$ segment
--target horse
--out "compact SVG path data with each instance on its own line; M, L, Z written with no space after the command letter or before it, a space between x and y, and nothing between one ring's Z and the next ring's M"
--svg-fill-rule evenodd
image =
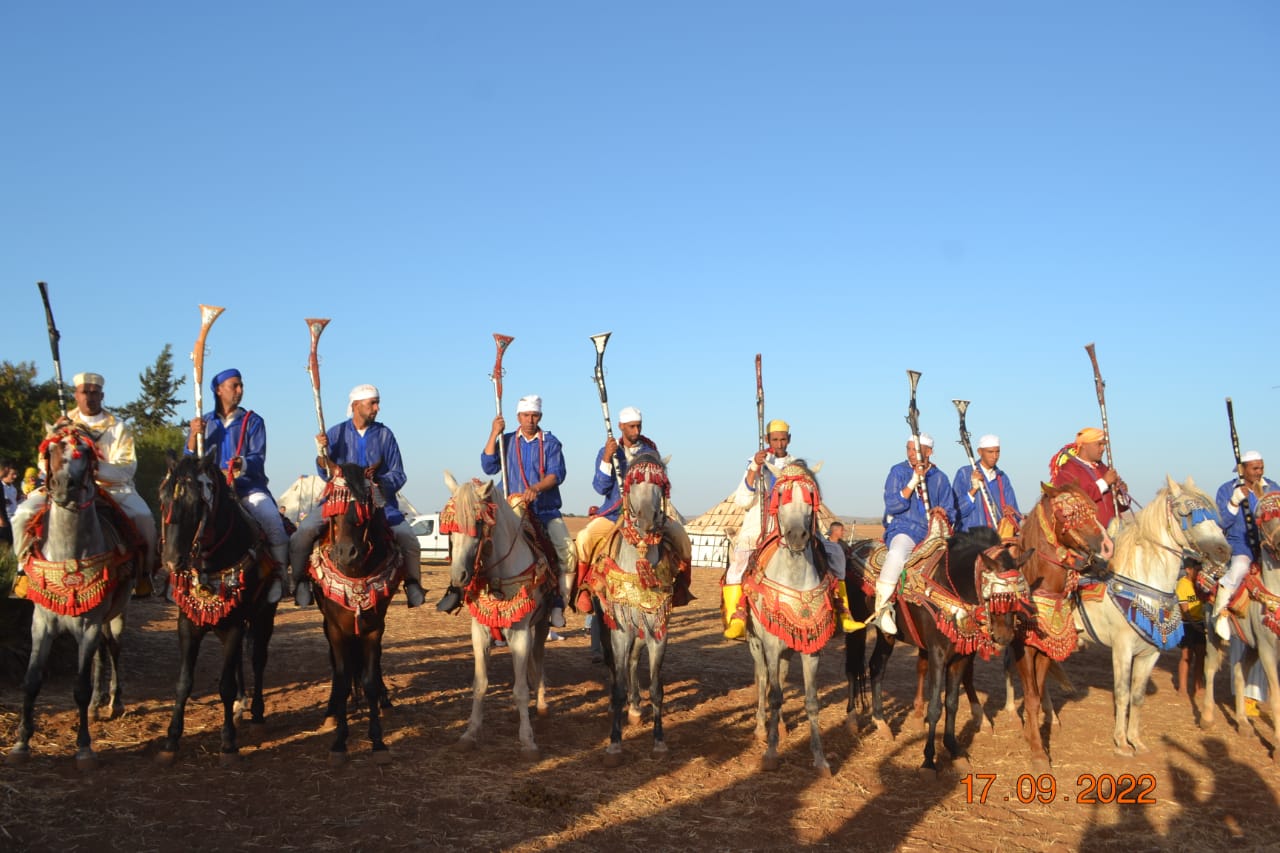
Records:
M1177 648L1183 634L1182 616L1175 589L1186 559L1209 565L1224 565L1230 557L1230 548L1221 529L1214 500L1197 488L1190 477L1181 486L1167 476L1167 487L1116 535L1114 555L1110 561L1111 574L1105 581L1081 586L1076 611L1078 630L1112 649L1114 717L1113 741L1115 754L1126 756L1148 751L1140 736L1140 714L1151 672L1161 651Z
M1272 727L1272 745L1280 744L1280 673L1276 670L1280 659L1280 528L1280 492L1270 492L1258 499L1255 514L1261 547L1258 561L1247 576L1238 596L1242 601L1243 614L1233 603L1229 619L1232 629L1246 644L1245 654L1232 667L1237 731L1243 733L1246 673L1255 662L1260 662L1267 679ZM1215 704L1213 689L1213 679L1229 647L1210 629L1205 665L1205 688L1201 726L1208 729L1214 725ZM1280 763L1280 745L1272 751L1273 762Z
M23 763L30 757L29 741L34 732L34 708L54 638L63 631L72 634L77 643L77 671L73 694L79 712L76 763L81 770L95 769L97 761L89 729L89 708L108 707L110 717L124 712L119 687L120 640L125 626L125 613L138 574L144 564L145 544L107 493L96 485L98 454L90 434L75 425L53 429L38 448L47 472L47 504L28 523L24 563L29 585L27 595L34 605L32 620L32 647L24 683L24 698L16 738L8 757L10 763ZM104 668L109 682L104 701L100 687Z
M331 766L341 766L347 760L348 708L354 685L359 685L368 711L369 734L374 762L383 766L393 760L383 737L381 710L390 707L383 678L381 660L386 611L404 576L403 557L381 507L376 505L371 473L357 464L338 465L324 489L322 508L325 528L312 550L309 571L317 592L316 601L322 615L332 673L331 687L323 727L336 730L329 756Z
M661 671L668 638L667 625L681 573L688 572L687 555L678 554L669 527L680 523L668 518L667 505L671 489L664 462L652 453L641 453L631 461L622 485L622 511L618 521L595 558L593 575L599 579L595 589L600 608L599 616L609 633L609 641L603 645L604 660L611 673L611 733L605 756L605 767L618 767L622 761L622 722L625 709L632 724L640 722L641 714L638 668L642 648L648 648L654 753L666 753L663 726L663 684Z
M263 681L277 605L266 601L264 571L270 571L264 560L265 545L257 528L245 512L213 455L175 457L170 453L167 472L160 486L160 530L162 566L170 572L172 595L177 606L180 659L175 705L167 733L155 760L164 766L174 763L185 726L185 707L193 689L194 673L203 639L212 631L223 646L218 689L223 708L219 762L230 767L239 757L236 727L243 687L243 647L247 632L251 645L251 660L254 682L249 701L250 729L256 739L265 727Z
M544 548L537 546L537 520L530 513L520 518L507 501L494 494L494 482L473 480L459 484L447 470L444 481L452 493L441 516L441 531L450 535L452 560L450 570L451 584L463 590L463 600L470 612L474 669L472 712L457 747L463 751L475 748L482 728L483 699L488 687L488 668L492 628L500 629L509 645L513 667L513 695L518 716L521 756L531 761L540 755L529 716L530 689L534 689L537 713L547 713L543 660L556 577Z
M935 744L937 723L941 715L944 680L946 688L946 718L943 741L954 762L966 757L956 738L955 726L961 688L972 692L972 666L975 655L981 653L985 660L1012 642L1018 617L1031 609L1030 590L1019 568L1029 554L1016 561L992 528L983 527L953 535L945 541L945 549L930 545L931 539L923 540L924 558L911 561L896 597L900 606L898 638L905 639L927 654L925 723L927 728L922 769L937 771ZM892 651L895 637L879 633L871 664L873 718L881 732L888 728L883 715L881 686L887 660ZM977 717L985 720L979 707Z
M1042 483L1042 497L1024 520L1013 548L1015 555L1035 551L1021 566L1032 593L1034 618L1020 625L1010 649L1024 689L1024 735L1030 748L1034 767L1044 773L1051 765L1040 731L1044 686L1052 663L1064 661L1076 647L1077 637L1073 618L1074 594L1082 574L1104 572L1115 545L1098 518L1096 503L1076 485L1053 486Z
M802 460L796 460L773 472L777 478L769 498L769 520L774 525L753 554L743 581L743 596L749 605L749 645L754 664L757 693L756 736L767 743L760 767L768 772L779 767L778 747L783 688L789 663L795 651L801 655L813 766L819 775L830 776L832 771L823 751L819 722L818 654L835 632L838 623L834 603L836 579L828 572L827 553L817 533L821 495L815 475Z

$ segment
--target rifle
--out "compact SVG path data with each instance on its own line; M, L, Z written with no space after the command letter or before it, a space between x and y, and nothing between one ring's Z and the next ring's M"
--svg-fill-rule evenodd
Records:
M1252 553L1252 560L1258 560L1261 554L1261 546L1260 533L1257 526L1248 497L1248 488L1243 475L1240 449L1234 417L1232 398L1226 397L1226 403L1232 446L1236 464L1237 478L1237 486L1246 489L1245 499L1241 504L1246 526L1246 541Z
M1091 342L1085 346L1091 361L1094 375L1096 392L1100 409L1101 419L1105 442L1104 448L1106 465L1114 472L1115 468L1112 457L1112 450L1105 401L1105 383L1101 376L1095 349L1095 344ZM1115 517L1120 516L1121 488L1118 481L1109 491Z
M958 442L964 450L973 471L978 472L979 468L971 446L971 436L967 429L966 422L966 411L971 402L963 400L952 400L959 414L959 420L960 438ZM985 475L980 475L980 484L979 489L990 521L990 525L994 530L1001 522L996 513L996 504L990 492Z
M910 386L910 396L908 412L905 418L911 430L912 439L916 447L919 461L924 461L924 454L920 439L920 432L918 422L919 412L917 406L916 395L918 383L922 375L920 371L907 370ZM927 476L921 480L917 488L927 517L931 509L927 486Z
M756 399L759 449L763 450L767 447L764 414L764 394L762 378L762 354L756 354L755 359L756 387ZM758 467L755 487L760 516L760 541L763 541L767 526L768 496L762 494L764 483L764 464Z
M205 351L205 343L210 329L212 325L225 309L221 307L199 304L201 315L201 327L191 355L194 365L195 395L195 402L198 418L203 418L203 398L202 394ZM204 430L203 425L196 437L196 451L197 457L204 457Z
M502 418L502 401L503 387L502 383L504 372L502 365L505 352L508 346L514 341L514 337L497 333L493 333L496 349L496 356L492 374L490 376L495 388L495 403L497 416ZM497 444L503 495L507 494L508 489L505 471L504 436L499 434Z
M611 331L601 334L589 336L596 350L596 364L594 374L594 378L598 391L608 439L614 438L607 398L607 391L604 378L603 361L604 354ZM613 466L615 483L618 489L618 494L621 499L623 488L623 479L618 465L614 462Z
M308 371L311 383L319 431L322 435L326 430L321 400L321 387L318 357L318 342L322 333L330 321L330 318L305 318L310 334L310 349L308 363ZM317 451L319 456L328 458L327 447L320 447L317 442Z
M46 283L42 281L37 283L44 306L54 366L56 388L58 400L60 417L65 415L68 407L66 400L59 349L60 334L56 327L52 312Z

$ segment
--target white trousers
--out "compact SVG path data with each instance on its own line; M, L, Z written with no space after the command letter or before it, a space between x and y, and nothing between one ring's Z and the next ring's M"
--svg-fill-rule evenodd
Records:
M1226 571L1220 582L1220 586L1233 592L1238 589L1248 572L1252 561L1248 555L1233 555L1230 560Z
M888 552L883 566L879 576L879 583L897 583L912 550L917 543L908 535L901 533L895 535L888 544Z
M289 537L285 530L282 518L274 501L270 495L264 492L252 492L239 500L264 534L273 558L281 565L287 565Z
M292 577L295 582L302 580L305 576L305 571L314 543L321 533L324 522L322 506L318 505L304 518L289 542L288 551ZM403 556L406 579L420 585L420 561L421 549L419 541L406 520L392 528L392 532Z

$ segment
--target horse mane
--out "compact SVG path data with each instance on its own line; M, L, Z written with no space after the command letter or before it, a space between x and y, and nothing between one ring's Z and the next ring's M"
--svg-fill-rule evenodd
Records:
M952 588L963 597L971 597L976 601L977 594L975 564L981 554L985 551L1001 544L1000 535L993 529L985 526L972 528L952 535L948 540L946 568Z
M360 503L370 503L372 499L372 493L370 481L365 475L364 467L356 463L344 463L338 466L349 490L356 501Z
M1115 537L1112 563L1121 566L1134 566L1137 556L1137 549L1141 543L1159 542L1166 538L1167 502L1171 490L1166 486L1158 491L1153 499L1140 510L1133 522L1123 527ZM1183 483L1178 486L1183 492L1212 510L1216 519L1217 513L1215 501L1197 487Z

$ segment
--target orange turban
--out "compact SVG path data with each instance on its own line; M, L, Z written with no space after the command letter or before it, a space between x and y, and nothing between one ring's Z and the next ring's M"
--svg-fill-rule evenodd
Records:
M1075 443L1077 447L1085 443L1097 442L1104 439L1105 435L1101 429L1091 427L1087 427L1077 432Z

